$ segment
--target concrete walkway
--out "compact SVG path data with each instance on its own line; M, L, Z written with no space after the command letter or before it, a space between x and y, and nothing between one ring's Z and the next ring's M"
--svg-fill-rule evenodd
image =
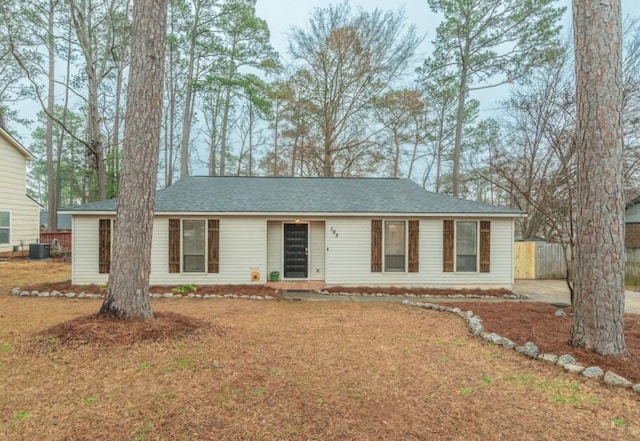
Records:
M319 294L311 292L289 290L283 292L283 298L290 300L323 301L355 301L378 302L388 302L399 303L405 300L429 302L484 302L517 301L521 300L489 299L468 299L435 297L431 298L422 298L399 296L385 296L381 297L363 296L336 296ZM570 303L569 291L564 280L516 280L512 292L519 294L525 294L531 297L530 301L553 303ZM625 306L625 312L640 314L640 292L626 291Z

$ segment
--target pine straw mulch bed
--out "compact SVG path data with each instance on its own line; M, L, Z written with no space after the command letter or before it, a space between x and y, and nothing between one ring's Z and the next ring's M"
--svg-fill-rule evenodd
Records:
M103 345L96 341L44 351L27 350L35 332L60 328L60 324L98 311L100 300L23 298L1 295L0 300L0 370L3 374L3 386L0 390L0 433L2 439L201 440L463 440L514 439L527 441L600 439L625 441L640 438L640 410L637 393L609 387L471 337L465 323L457 316L400 305L363 302L257 302L226 300L206 302L153 299L152 304L161 321L175 313L219 327L223 332L211 332L205 327L183 337L118 345L109 337ZM98 320L105 332L90 331L90 335L106 335L114 324ZM124 326L138 327L141 323L125 322Z
M515 294L511 291L506 289L452 289L422 288L416 287L412 288L394 287L379 287L359 286L355 287L349 286L332 286L321 291L335 294L341 293L358 294L373 294L382 293L388 295L394 295L403 296L407 294L419 296L448 297L452 295L458 295L482 297L491 297L502 298L505 296Z
M270 296L277 298L282 298L278 290L262 285L202 285L194 284L196 290L192 294L205 295L223 295L227 294L248 295L254 295L263 297ZM72 285L70 279L55 283L41 283L24 286L19 286L22 290L43 292L44 291L51 292L55 290L64 293L68 293L73 292L77 294L81 292L100 294L104 294L106 290L105 286L92 284L88 285ZM156 285L149 288L150 294L163 294L168 293L177 294L174 290L178 286L166 286ZM188 290L181 295L187 295L191 293Z
M502 298L508 295L513 295L512 291L505 289L461 289L457 290L451 289L425 288L378 287L358 286L352 287L334 286L322 290L332 294L345 293L358 295L383 293L387 295L407 295L439 297L449 297L453 295L462 295L466 297L491 297ZM196 285L194 294L204 295L209 294L221 295L230 294L266 296L271 296L277 299L282 299L281 293L276 289L261 285ZM95 285L73 285L70 280L54 283L42 283L19 287L23 290L44 292L56 290L62 293L68 293L73 292L77 294L81 292L103 294L106 290L105 286ZM149 293L154 294L175 293L176 286L150 286ZM182 295L189 295L188 291Z
M49 351L57 349L61 346L93 345L100 346L110 346L115 345L130 346L137 343L148 342L158 342L166 340L179 340L195 334L210 332L220 336L224 336L224 329L206 321L172 312L156 312L153 320L120 320L104 316L90 315L80 317L60 323L37 333L35 337L33 346L35 350Z
M507 337L521 346L528 341L535 343L541 353L547 353L559 355L566 354L572 354L578 363L586 367L591 366L600 366L605 372L609 370L628 379L634 383L640 383L640 314L625 314L625 339L628 356L621 358L604 357L589 351L570 346L568 342L572 323L571 308L565 309L567 317L555 317L556 308L547 303L512 301L508 302L482 303L459 302L442 304L449 307L457 307L464 310L470 310L481 318L484 330L488 332L494 332L503 337Z

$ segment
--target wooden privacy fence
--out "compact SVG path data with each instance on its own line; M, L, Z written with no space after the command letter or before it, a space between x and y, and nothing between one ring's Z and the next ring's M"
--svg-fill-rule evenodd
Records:
M566 275L566 264L563 253L563 248L564 244L528 241L526 242L516 242L514 249L514 277L517 279L563 279ZM629 280L631 279L640 280L640 249L632 248L626 249L626 266L625 277Z
M515 242L514 247L514 279L536 279L536 273L535 258L536 252L535 248L536 244L535 242Z
M516 242L514 252L514 277L517 279L560 279L565 277L566 273L566 265L563 253L563 244L557 243L548 243L531 241L525 242Z
M640 248L626 248L626 261L625 276L627 283L637 284L640 279Z
M59 242L62 250L68 251L71 250L72 238L72 233L69 231L60 231L56 232L40 232L40 243L49 244L56 238Z

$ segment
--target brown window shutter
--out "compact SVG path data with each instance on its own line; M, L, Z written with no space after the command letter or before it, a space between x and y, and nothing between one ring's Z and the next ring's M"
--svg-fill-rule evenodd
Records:
M111 219L99 219L99 274L108 274L110 271L110 262L111 240Z
M180 219L169 219L169 248L168 253L169 273L180 273Z
M409 256L408 265L408 272L419 272L419 220L408 220L409 243L409 247L408 252Z
M382 220L371 220L371 272L382 272Z
M219 273L219 220L209 219L208 222L208 273Z
M491 221L480 221L480 235L479 239L480 245L480 273L486 273L490 272L490 227Z
M454 220L443 220L443 272L454 272Z

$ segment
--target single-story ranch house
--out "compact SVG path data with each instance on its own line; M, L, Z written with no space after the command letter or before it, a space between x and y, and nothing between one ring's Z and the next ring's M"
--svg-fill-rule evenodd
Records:
M198 285L268 283L272 272L279 272L280 282L317 287L326 285L391 286L511 288L513 283L514 218L524 215L518 211L428 192L408 179L382 178L222 177L185 177L169 187L157 192L152 244L152 257L150 281L152 285ZM73 218L72 278L74 284L102 284L107 282L116 205L116 200L106 200L66 210Z

